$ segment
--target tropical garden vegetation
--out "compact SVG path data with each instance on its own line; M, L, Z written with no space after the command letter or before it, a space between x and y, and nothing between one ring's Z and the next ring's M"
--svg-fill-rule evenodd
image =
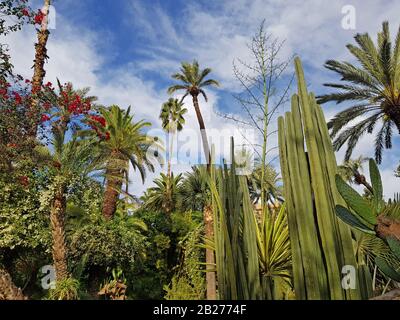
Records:
M135 116L134 108L115 105L105 106L85 88L77 89L70 83L45 83L45 62L47 58L47 42L51 40L47 18L51 0L45 0L43 9L35 12L22 0L1 1L0 33L7 40L7 34L34 26L37 32L32 79L26 79L14 73L11 57L5 44L0 47L0 300L48 299L53 300L200 299L331 300L383 299L400 298L400 195L387 200L383 196L384 185L377 165L382 161L384 149L392 148L393 136L400 132L400 31L392 43L388 23L384 22L376 44L367 33L354 36L357 45L347 44L348 50L357 58L358 64L329 60L325 66L341 76L341 82L325 84L337 91L317 97L309 91L300 57L284 61L278 60L282 43L266 34L263 22L248 46L255 65L241 61L241 65L256 72L251 78L235 63L234 73L243 91L235 97L248 119L240 124L255 128L260 136L243 158L255 158L255 168L244 175L235 159L240 153L232 137L230 158L220 163L216 161L203 116L200 98L207 100L207 89L220 87L210 68L201 68L198 61L183 62L167 90L170 98L160 106L152 106L157 110L165 137L151 136L148 131L155 125ZM185 118L192 108L197 118L205 161L186 172L175 172L172 163L175 137L187 125ZM363 133L375 134L375 159L352 158L353 152ZM327 122L321 104L330 101L349 102L353 104ZM141 197L136 197L131 189L147 180L147 175L165 162L166 166ZM345 163L338 164L334 154L347 143ZM273 148L279 148L279 166L274 166L268 155ZM282 74L293 66L295 71L289 80L281 79ZM270 145L270 136L278 133L278 147ZM131 181L132 169L140 174L141 181ZM221 115L239 125L237 117ZM282 105L290 106L287 113L282 113ZM393 175L400 176L396 162ZM363 174L368 163L369 178ZM271 130L274 121L278 132Z

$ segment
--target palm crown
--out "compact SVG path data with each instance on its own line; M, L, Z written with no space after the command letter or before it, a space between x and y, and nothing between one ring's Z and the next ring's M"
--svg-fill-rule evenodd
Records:
M103 153L109 157L108 162L108 166L114 166L117 168L126 168L130 161L135 171L137 168L144 182L146 174L146 168L154 172L154 164L157 155L153 153L148 152L151 146L161 148L156 139L144 133L143 130L151 125L149 122L140 121L134 122L133 117L130 113L130 108L125 111L114 105L109 110L104 108L100 111L105 120L105 125L102 129L105 133L109 132L108 138L103 140L101 146ZM126 178L129 172L125 172Z
M181 131L185 122L184 116L188 110L183 107L183 102L176 99L171 98L163 104L161 109L160 118L162 121L162 125L163 129L169 132Z
M181 82L181 84L177 84L170 87L169 86L168 93L172 94L179 90L185 90L186 92L182 98L182 102L187 95L197 96L201 94L207 102L208 98L204 90L204 87L211 86L219 86L219 84L216 80L212 79L204 79L209 75L212 70L210 68L206 68L202 70L200 70L198 62L195 59L192 64L183 62L180 70L181 72L172 75L172 78Z
M340 89L339 92L324 95L319 97L319 102L323 103L335 100L338 104L345 101L353 101L358 102L336 115L328 124L334 141L334 147L337 151L347 142L347 148L345 160L349 160L353 150L363 133L372 133L377 123L382 123L375 140L375 158L379 164L382 160L383 147L392 148L392 130L394 125L400 131L400 29L397 35L393 50L390 36L388 22L384 22L382 32L378 33L377 47L368 34L356 34L355 39L358 46L348 44L347 48L357 59L362 66L357 67L347 62L341 62L330 60L326 62L325 67L340 74L345 84L328 83L324 86ZM351 127L345 128L351 120L361 116L366 117Z

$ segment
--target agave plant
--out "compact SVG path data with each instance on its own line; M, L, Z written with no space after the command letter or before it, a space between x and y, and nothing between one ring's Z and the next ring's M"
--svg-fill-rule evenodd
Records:
M400 203L390 203L386 204L383 199L383 191L381 177L377 166L374 160L370 159L369 163L370 177L373 191L371 200L365 199L347 184L343 180L338 174L336 177L336 183L338 190L348 206L348 208L340 205L336 205L336 212L339 218L354 228L364 233L376 236L384 241L390 249L394 259L388 259L378 256L374 259L376 264L382 272L395 281L400 281Z

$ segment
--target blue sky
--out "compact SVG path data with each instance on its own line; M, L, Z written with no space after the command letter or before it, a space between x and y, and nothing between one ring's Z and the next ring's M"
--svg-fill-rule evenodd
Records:
M217 1L149 0L59 0L54 2L57 17L56 29L52 30L49 41L49 61L47 65L47 80L54 82L57 76L64 82L72 81L76 87L91 86L93 94L97 95L104 104L118 104L122 107L133 106L137 118L150 120L156 128L160 126L158 118L161 103L167 99L166 88L171 84L170 75L178 69L181 61L199 60L201 66L212 67L214 77L221 82L222 88L209 90L209 103L201 102L207 127L214 131L233 130L234 125L216 116L214 110L237 114L239 108L232 98L232 93L237 92L239 87L232 74L232 61L237 58L249 59L247 44L263 19L268 33L286 42L282 52L282 59L298 53L304 63L309 89L317 94L327 92L322 83L337 79L331 72L323 68L323 64L327 59L352 60L344 46L351 42L356 33L368 32L375 37L383 20L389 20L393 35L399 26L400 2L395 0L341 0L328 2L321 0L288 1L274 0L221 0ZM17 71L29 78L33 57L34 30L32 28L11 36L7 41L10 45ZM398 134L394 141L393 151L385 152L381 168L387 196L398 190L400 179L393 178L393 172L400 159L400 142ZM353 5L356 11L356 28L351 30L342 29L342 8L346 5ZM369 135L363 138L354 155L373 156L373 136ZM132 192L140 194L158 173L149 175L147 184L140 187L137 175L132 174ZM197 129L197 123L189 100L187 127ZM344 106L324 105L325 115L330 118ZM42 0L29 1L32 6L38 8ZM186 170L187 166L176 166L175 171ZM338 162L342 161L343 151L338 152ZM271 148L276 144L276 138L271 138Z

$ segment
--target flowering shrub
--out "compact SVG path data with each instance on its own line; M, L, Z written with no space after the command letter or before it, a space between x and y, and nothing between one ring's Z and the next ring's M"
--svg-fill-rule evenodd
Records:
M6 34L20 30L24 24L33 23L34 14L32 10L28 5L28 0L4 0L0 2L0 34ZM12 23L10 25L10 19L7 20L3 17L12 16L13 18L11 19Z

